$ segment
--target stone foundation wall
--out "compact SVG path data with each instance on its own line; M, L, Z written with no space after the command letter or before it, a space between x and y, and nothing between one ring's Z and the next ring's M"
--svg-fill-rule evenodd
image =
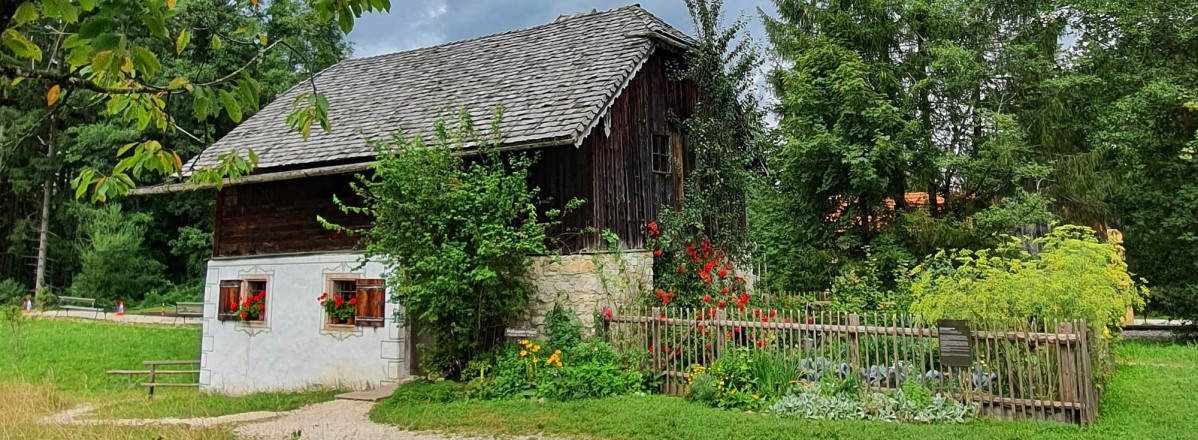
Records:
M544 319L558 301L570 306L582 322L585 329L593 328L595 310L602 310L637 292L651 291L653 283L653 256L647 251L632 252L565 255L558 257L533 257L529 278L536 286L536 294L531 298L527 312L510 327L517 328L536 328L542 335Z

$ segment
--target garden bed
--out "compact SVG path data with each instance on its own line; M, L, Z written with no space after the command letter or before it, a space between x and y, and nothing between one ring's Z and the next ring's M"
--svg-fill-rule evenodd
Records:
M984 419L957 425L928 425L857 421L815 421L787 419L761 414L711 408L678 398L658 395L620 397L562 402L527 400L466 400L445 391L444 385L435 393L405 387L426 387L426 383L400 387L395 399L377 405L371 415L372 420L414 430L432 430L489 435L526 435L573 436L593 438L664 439L722 438L755 439L796 438L811 436L820 438L1023 439L1187 438L1198 431L1198 424L1191 415L1198 413L1198 402L1188 396L1198 384L1198 346L1125 343L1117 347L1118 367L1103 397L1105 401L1098 421L1089 427L1029 421L1009 422Z

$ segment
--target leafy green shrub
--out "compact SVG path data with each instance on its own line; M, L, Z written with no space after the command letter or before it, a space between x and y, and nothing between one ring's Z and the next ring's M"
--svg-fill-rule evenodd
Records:
M596 339L579 343L562 354L560 368L547 368L542 372L537 385L537 394L542 397L562 401L632 394L641 390L642 378L639 372L622 368L622 357L605 343Z
M1118 257L1119 245L1099 242L1091 229L1078 226L1065 225L1057 227L1046 236L1036 240L1043 248L1035 258L1018 248L1019 242L1013 239L992 249L973 251L939 252L929 261L913 270L914 279L911 284L913 299L912 312L931 322L943 317L961 318L984 322L991 322L1034 317L1043 320L1084 318L1102 334L1103 327L1120 328L1128 306L1143 307L1147 293L1144 287L1136 287L1127 271L1127 265Z
M582 324L571 308L558 301L546 316L544 323L547 335L547 346L557 349L567 350L581 343L582 337Z
M429 368L457 378L467 362L501 344L504 324L523 311L534 288L525 276L530 266L528 255L548 254L546 229L556 224L563 210L549 210L543 217L538 212L538 189L528 185L528 171L536 159L532 154L499 152L502 136L496 131L502 113L497 111L488 137L478 136L467 113L462 111L455 131L443 121L436 123L435 136L428 145L422 138L406 139L399 137L376 145L377 159L373 173L360 175L354 189L364 201L362 206L351 206L335 199L342 211L369 214L375 221L364 231L339 226L317 217L326 228L361 235L367 257L393 269L386 275L395 300L438 341L425 359ZM478 151L469 162L459 154L467 146ZM574 209L583 202L571 199L565 208Z
M689 398L713 407L739 409L760 409L767 400L762 400L758 388L757 379L754 375L756 362L754 354L747 348L741 347L718 358L708 367L696 364L687 375L688 382L692 389L688 394ZM700 381L703 388L714 384L715 392L702 388L700 394L693 391L695 381Z
M203 287L201 281L199 280L192 283L173 285L147 293L145 297L140 303L140 307L155 307L163 305L171 306L176 302L199 302L203 300Z
M18 306L23 305L25 298L30 296L22 284L12 279L0 280L0 306L11 305Z
M625 358L616 352L607 344L598 340L583 340L567 350L556 349L551 351L543 348L537 341L522 341L519 346L510 347L497 355L490 373L482 373L471 381L469 388L474 397L502 399L542 397L562 401L632 394L642 390L643 377L637 370L625 368Z
M931 396L927 389L913 381L904 384L903 388L889 393L868 392L863 395L855 393L843 393L829 387L824 381L797 386L793 392L780 399L769 408L769 413L782 417L816 420L875 420L893 422L934 423L962 423L976 413L977 405L966 405L940 395ZM908 391L916 394L907 396Z

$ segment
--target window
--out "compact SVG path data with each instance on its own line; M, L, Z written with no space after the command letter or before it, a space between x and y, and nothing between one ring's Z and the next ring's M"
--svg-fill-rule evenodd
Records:
M266 301L267 281L263 279L253 279L249 280L221 280L217 316L219 321L238 320L250 322L265 322L266 310Z
M321 306L325 308L326 324L340 326L381 327L386 322L384 313L386 300L384 282L380 279L330 279L328 284L327 297L322 296Z
M652 172L657 173L670 174L672 169L672 161L670 145L670 136L657 134L653 136L652 153Z

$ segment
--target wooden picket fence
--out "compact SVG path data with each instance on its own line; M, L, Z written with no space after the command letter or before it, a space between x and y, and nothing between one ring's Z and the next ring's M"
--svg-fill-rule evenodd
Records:
M694 365L704 365L740 346L771 355L771 361L784 364L784 371L793 374L792 382L817 379L827 373L842 379L855 376L863 386L876 390L896 389L906 380L918 380L933 390L966 402L976 402L984 414L1003 419L1032 419L1091 424L1097 415L1100 398L1095 383L1088 328L1083 321L1011 322L1001 326L970 324L973 363L969 366L946 366L940 361L937 323L926 324L908 315L840 314L812 309L793 310L653 308L615 307L602 323L604 336L618 350L648 350L645 367L662 378L664 393L684 394L687 374Z

